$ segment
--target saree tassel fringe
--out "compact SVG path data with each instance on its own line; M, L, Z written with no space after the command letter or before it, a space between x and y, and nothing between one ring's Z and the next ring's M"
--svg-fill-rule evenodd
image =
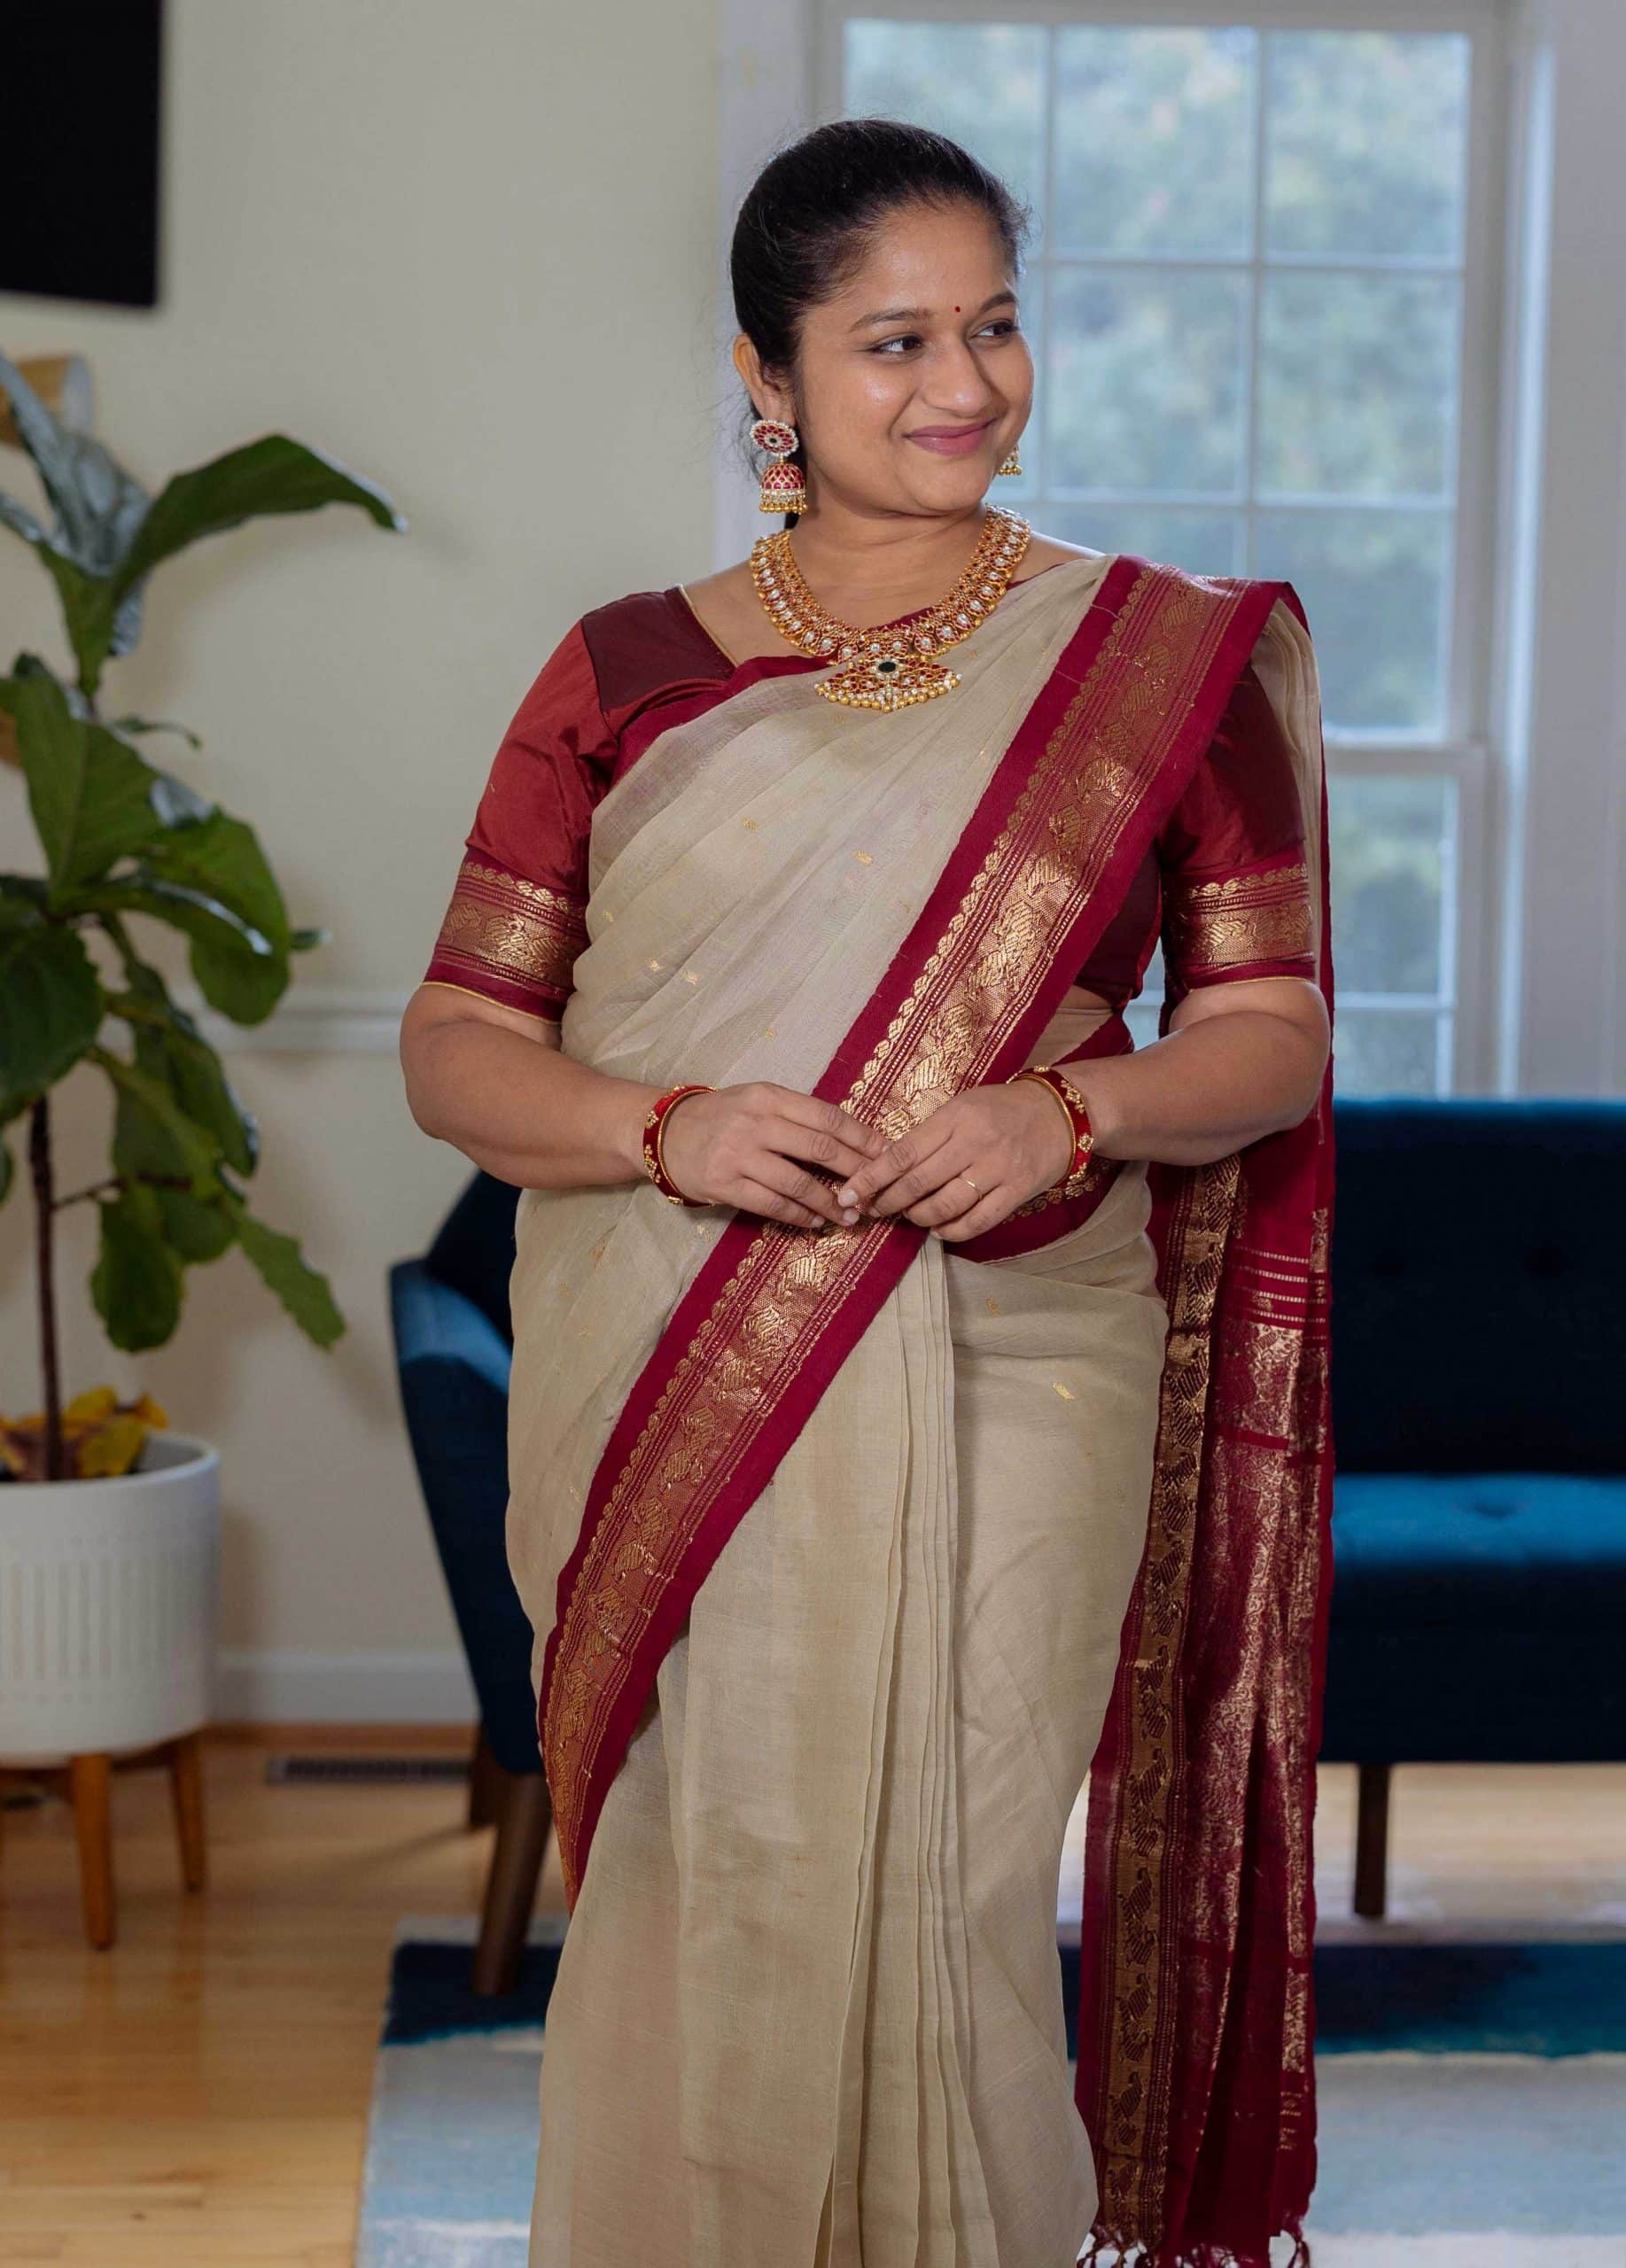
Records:
M1272 2268L1268 2249L1241 2252L1225 2246L1200 2242L1169 2252L1159 2246L1148 2246L1105 2232L1093 2234L1085 2251L1078 2256L1075 2268ZM1314 2268L1310 2243L1295 2217L1288 2219L1284 2233L1293 2236L1294 2247L1291 2256L1278 2268Z

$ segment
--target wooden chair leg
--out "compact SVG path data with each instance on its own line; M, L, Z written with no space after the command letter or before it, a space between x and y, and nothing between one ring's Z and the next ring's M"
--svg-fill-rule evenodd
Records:
M1364 1918L1382 1918L1386 1908L1386 1884L1391 1767L1387 1763L1362 1763L1358 1766L1357 1844L1353 1906L1356 1914Z
M470 1765L468 1824L471 1830L501 1821L509 1776L494 1758L483 1721L476 1728Z
M96 1948L106 1948L114 1939L114 1912L111 1809L112 1759L108 1753L85 1753L71 1758L69 1775L80 1862L83 1920L88 1942Z
M200 1731L178 1737L170 1746L167 1759L173 1802L184 1886L190 1891L202 1891L206 1883L206 1847L203 1779Z
M516 1984L552 1821L552 1806L544 1774L514 1775L510 1781L487 1881L480 1931L472 1967L471 1991L479 1996L511 1992Z

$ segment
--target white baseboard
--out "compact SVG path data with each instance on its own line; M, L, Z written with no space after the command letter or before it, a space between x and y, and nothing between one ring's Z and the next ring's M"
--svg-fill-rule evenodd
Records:
M473 1724L478 1713L465 1660L460 1652L352 1651L335 1653L288 1650L222 1650L217 1658L214 1718L220 1722L412 1723Z
M223 1053L283 1052L396 1053L399 1045L400 1023L410 993L377 993L305 982L297 977L285 996L267 1019L258 1025L239 1025L209 1007L195 987L178 983L175 989L175 1002L196 1018L208 1043Z

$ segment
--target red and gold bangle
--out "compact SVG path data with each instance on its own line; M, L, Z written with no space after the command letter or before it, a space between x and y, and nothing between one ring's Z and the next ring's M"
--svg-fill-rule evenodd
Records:
M1007 1084L1025 1077L1045 1086L1055 1098L1065 1115L1073 1143L1073 1155L1061 1183L1070 1195L1076 1192L1090 1164L1094 1146L1094 1136L1085 1100L1056 1067L1049 1065L1027 1066L1010 1076Z
M665 1122L673 1105L690 1094L714 1091L712 1087L699 1082L679 1085L658 1097L645 1119L642 1139L643 1162L648 1174L662 1194L674 1204L701 1206L706 1201L685 1195L672 1178L664 1161L663 1146Z

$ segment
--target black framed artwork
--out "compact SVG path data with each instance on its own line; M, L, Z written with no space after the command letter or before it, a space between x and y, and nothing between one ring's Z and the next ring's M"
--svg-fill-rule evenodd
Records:
M161 64L164 0L0 0L0 88L4 88L4 120L0 134L0 290L98 303L152 307L158 299Z

